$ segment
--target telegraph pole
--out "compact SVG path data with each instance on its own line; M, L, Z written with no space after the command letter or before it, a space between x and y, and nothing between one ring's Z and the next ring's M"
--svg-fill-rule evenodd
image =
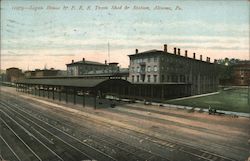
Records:
M248 84L248 105L250 105L250 79L249 77Z
M108 41L108 63L110 63L110 45Z

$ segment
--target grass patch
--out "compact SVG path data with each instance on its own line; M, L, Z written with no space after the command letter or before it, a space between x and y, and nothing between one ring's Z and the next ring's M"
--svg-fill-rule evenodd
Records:
M165 103L172 104L187 106L202 108L209 108L209 106L218 110L232 111L239 112L250 113L250 105L248 105L248 89L239 88L235 88L233 89L224 91L220 91L219 94L195 98L191 98L182 100L171 100L165 101Z

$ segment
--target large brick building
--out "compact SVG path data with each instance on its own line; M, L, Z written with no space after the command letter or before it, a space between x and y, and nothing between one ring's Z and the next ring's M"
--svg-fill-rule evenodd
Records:
M67 72L68 76L77 76L89 74L100 74L111 73L115 73L119 71L118 63L107 63L107 61L104 62L106 63L102 63L91 61L86 61L84 57L81 61L74 62L76 61L72 60L72 62L68 64L66 64L67 68Z
M6 69L6 81L10 82L14 82L18 80L23 78L24 76L21 69L13 67Z
M49 69L41 69L43 70L37 69L33 71L26 71L24 72L25 78L38 77L45 77L58 76L60 71L61 70L56 70L53 68Z
M197 60L194 52L192 58L188 57L187 50L183 56L180 50L175 48L173 53L168 52L167 45L164 45L164 50L151 50L143 52L138 52L138 49L136 49L135 54L128 55L130 59L129 72L129 81L135 84L143 86L143 88L147 88L146 84L147 85L156 85L161 86L159 91L157 92L162 93L161 98L175 97L193 95L201 94L216 91L218 86L218 81L217 64L210 62L210 58L208 56L204 62L201 54ZM145 96L151 90L145 90ZM157 94L153 90L151 95ZM156 89L158 87L153 87Z
M232 85L245 86L249 85L250 81L250 61L240 61L239 63L232 66Z

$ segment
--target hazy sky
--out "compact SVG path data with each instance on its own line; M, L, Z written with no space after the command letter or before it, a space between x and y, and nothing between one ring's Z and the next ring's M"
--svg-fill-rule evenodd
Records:
M175 46L181 48L182 55L186 49L191 57L193 52L203 55L203 58L208 57L215 59L228 57L231 58L249 59L249 1L240 0L222 1L190 1L192 0L180 1L175 0L167 1L158 1L154 0L140 1L70 1L56 0L52 1L44 0L46 1L3 0L1 3L1 68L5 69L9 67L18 67L24 70L39 68L44 68L45 64L49 68L66 69L65 64L70 62L73 58L75 61L80 60L84 57L88 60L103 62L108 59L108 41L110 45L110 62L114 61L119 62L122 67L127 67L129 62L127 54L133 54L136 47L141 51L156 49L162 50L165 43L168 44L168 49L171 53ZM112 6L121 7L121 9L112 9Z

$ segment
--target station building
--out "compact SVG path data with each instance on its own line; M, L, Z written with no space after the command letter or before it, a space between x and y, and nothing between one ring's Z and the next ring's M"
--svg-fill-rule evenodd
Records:
M210 58L208 56L204 61L201 54L197 60L194 52L192 58L188 57L187 49L184 53L186 54L182 55L180 49L175 48L173 53L168 52L166 43L164 46L164 50L152 50L140 52L136 49L134 54L128 55L130 60L129 71L129 81L138 86L142 86L139 88L144 88L144 95L149 96L149 95L153 96L154 95L158 97L160 92L161 98L181 97L184 96L196 95L206 93L217 91L218 83L218 75L217 64L210 62ZM157 94L153 91L149 94L150 88L160 89Z
M84 58L80 61L75 62L73 59L72 62L68 64L66 64L67 68L67 72L68 76L76 76L90 74L98 74L111 73L115 73L119 71L118 63L115 62L109 63L108 64L106 60L105 63L101 63L92 61L88 61Z
M75 97L80 93L92 93L93 97L101 96L104 97L108 95L116 96L119 98L138 99L142 100L159 101L163 101L167 99L182 97L207 93L217 91L218 85L218 64L210 62L210 58L208 56L204 61L201 54L197 60L194 52L192 58L188 57L187 50L183 56L180 50L175 48L173 53L168 52L167 45L164 45L164 50L152 50L140 52L136 48L135 53L128 55L130 60L129 69L128 71L121 71L117 65L119 63L109 63L105 62L104 64L97 62L87 61L83 59L80 61L67 64L67 76L45 77L25 79L21 81L17 81L17 89L29 91L32 89L38 92L38 95L40 95L39 91L45 93L53 92L52 93L54 99L54 92L58 92L58 95L64 94L67 99L67 94L71 94Z

